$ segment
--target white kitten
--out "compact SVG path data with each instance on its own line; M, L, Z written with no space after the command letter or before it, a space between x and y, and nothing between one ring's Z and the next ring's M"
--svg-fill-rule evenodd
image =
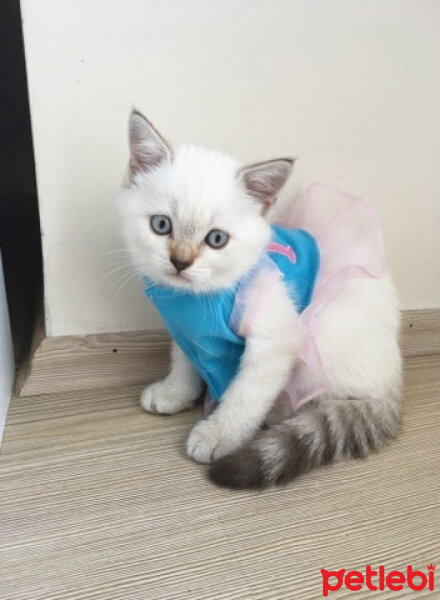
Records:
M399 311L395 291L389 279L352 279L338 296L322 310L315 324L316 344L331 386L325 393L308 402L280 423L261 430L264 421L273 422L273 408L288 379L300 351L304 330L282 279L271 280L270 302L260 302L268 281L262 276L256 276L248 296L246 314L257 314L246 332L246 342L238 373L225 391L215 412L194 427L187 442L187 452L195 460L214 463L209 474L216 483L233 487L260 487L289 480L313 467L345 457L363 456L382 445L398 428L401 369L398 343ZM149 122L137 111L130 116L130 170L122 195L122 212L127 243L139 273L157 285L198 293L208 293L231 288L257 263L272 235L265 215L291 172L292 160L281 159L244 168L228 156L196 147L181 147L174 153ZM203 391L203 382L183 351L173 343L171 372L164 380L146 387L140 401L146 411L170 414L189 408ZM211 247L209 235L216 236Z

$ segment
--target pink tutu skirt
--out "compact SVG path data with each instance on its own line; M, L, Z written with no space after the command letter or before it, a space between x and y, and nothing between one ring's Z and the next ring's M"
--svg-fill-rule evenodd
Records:
M304 229L314 236L319 246L321 259L320 267L311 302L301 314L300 319L304 329L304 339L299 358L296 362L285 390L291 406L295 411L306 402L328 390L329 384L315 341L315 328L316 318L326 305L336 298L349 280L357 278L382 278L386 273L384 243L380 225L373 207L363 199L341 191L330 185L314 183L301 195L287 219L283 219L281 224L286 227Z

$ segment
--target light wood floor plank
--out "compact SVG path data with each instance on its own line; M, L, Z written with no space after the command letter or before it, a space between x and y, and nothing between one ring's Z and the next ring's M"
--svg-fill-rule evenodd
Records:
M403 569L409 564L426 571L426 564L439 561L440 543L440 356L423 356L407 360L402 433L384 451L361 462L347 462L316 471L288 487L259 493L236 493L214 488L204 477L204 468L189 461L184 454L184 439L201 410L167 418L147 415L138 408L139 387L66 393L13 400L0 461L0 562L0 600L314 600L321 597L321 569L364 569L367 564ZM376 598L378 593L366 590L356 594L340 591L334 598ZM433 593L418 592L417 598L440 598L440 581ZM415 593L405 588L397 597L412 599ZM379 598L396 598L396 592L382 592Z

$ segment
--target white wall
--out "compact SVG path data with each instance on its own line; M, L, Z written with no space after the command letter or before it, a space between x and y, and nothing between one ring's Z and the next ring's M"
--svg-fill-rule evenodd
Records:
M44 248L47 330L49 335L74 334L135 329L158 326L159 321L134 280L124 285L115 281L130 272L125 268L104 279L116 262L107 253L121 247L114 198L127 160L126 118L133 103L145 112L172 142L194 141L229 151L247 162L289 153L300 157L292 190L315 180L327 180L369 198L377 208L384 226L392 270L401 292L404 308L440 307L440 155L440 1L431 0L237 0L22 0L24 27Z
M0 446L2 441L8 409L12 393L15 375L15 368L8 310L5 286L4 282L2 261L0 252Z

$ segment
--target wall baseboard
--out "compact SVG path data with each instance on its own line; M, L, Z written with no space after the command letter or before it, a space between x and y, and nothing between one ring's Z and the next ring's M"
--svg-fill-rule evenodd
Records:
M159 378L166 374L169 362L170 339L165 331L152 330L141 332L129 332L80 336L45 337L36 348L24 373L18 377L16 393L20 396L28 396L65 391L101 387L113 387L147 383Z
M45 337L37 344L29 363L17 381L17 393L21 396L28 396L65 391L101 387L113 387L148 383L165 375L168 369L170 341L166 332L161 330L80 336ZM403 354L407 357L440 353L440 309L402 311L401 343Z
M409 310L402 311L401 334L401 345L403 354L407 357L425 355L440 354L440 309L433 309Z

